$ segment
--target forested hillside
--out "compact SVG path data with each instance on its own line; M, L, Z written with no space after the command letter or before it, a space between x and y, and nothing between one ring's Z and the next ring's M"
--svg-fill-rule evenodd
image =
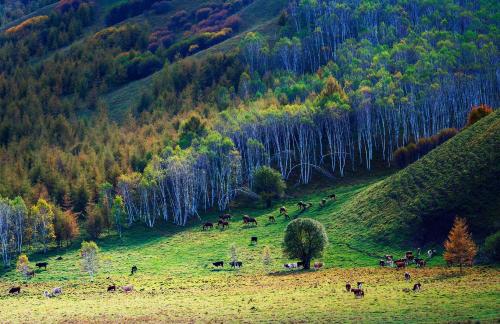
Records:
M493 0L469 1L338 0L304 1L222 0L212 1L150 0L116 1L61 0L45 14L32 16L0 32L0 196L12 198L20 196L28 207L41 199L75 213L88 222L113 223L110 210L116 195L123 199L128 224L141 221L151 227L161 220L183 225L206 209L225 209L240 192L252 192L254 170L263 165L271 165L291 184L306 184L318 176L332 179L361 171L392 166L395 149L431 136L446 128L462 129L473 106L484 104L496 108L500 102L499 3ZM9 16L5 23L29 12L32 8ZM125 107L108 100L118 94Z

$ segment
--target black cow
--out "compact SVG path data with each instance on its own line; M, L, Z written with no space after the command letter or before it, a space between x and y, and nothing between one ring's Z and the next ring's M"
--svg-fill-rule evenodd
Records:
M409 281L411 278L410 274L407 272L405 272L404 277L406 281Z
M297 267L303 267L304 265L304 263L300 261L298 262L297 263Z
M204 223L203 228L203 230L205 230L209 228L213 228L213 223L209 222L205 222L207 223Z
M133 265L135 266L132 266L131 271L131 275L135 274L138 270L137 266Z
M328 199L329 198L333 200L336 200L336 195L335 194L332 194L328 195Z
M350 282L346 282L345 288L346 286L346 291L349 292L351 291L351 286Z
M253 243L257 244L258 238L256 236L252 236L251 239L251 241L252 245Z
M269 222L274 223L276 222L276 220L274 216L272 215L270 215L269 218Z
M14 287L9 290L9 294L19 294L21 291L21 287Z
M224 227L229 227L229 222L225 221L221 219L218 222L218 223L217 227L222 226L222 229L226 228Z
M413 291L416 292L420 291L421 287L421 285L418 281L418 283L414 284Z
M43 267L46 271L48 263L46 262L41 262L34 264L40 269Z
M60 261L64 259L62 258L64 257L60 256L55 259L58 261Z
M219 219L226 220L231 219L233 217L229 214L224 214L218 217L221 218Z
M244 264L240 261L231 261L230 264L231 267L236 268L236 267L238 268L242 267L242 264Z
M109 285L107 289L107 292L116 291L116 285Z
M280 211L280 216L282 214L286 214L287 212L287 211L286 207L282 206L279 211Z
M214 265L212 266L218 267L222 267L224 266L224 262L222 261L219 261L211 263Z

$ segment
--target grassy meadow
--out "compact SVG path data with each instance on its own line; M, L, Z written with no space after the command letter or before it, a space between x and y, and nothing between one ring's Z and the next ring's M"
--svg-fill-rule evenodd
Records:
M186 229L165 225L151 230L137 226L127 231L122 240L112 232L96 243L100 246L100 270L93 283L80 269L77 243L66 249L53 249L46 256L38 254L30 256L31 262L49 261L48 270L37 270L36 277L25 283L15 271L2 272L0 279L0 322L37 322L49 320L57 322L75 322L98 321L106 322L141 321L187 322L206 321L252 322L257 321L302 322L356 321L377 322L395 321L420 322L440 322L476 320L494 321L499 319L500 275L498 268L476 267L459 276L458 269L444 267L442 259L439 255L430 260L430 268L423 269L409 268L413 280L404 282L403 271L387 268L378 268L378 260L385 252L399 256L404 254L404 248L357 240L356 233L363 230L356 222L347 222L339 215L343 205L352 201L360 191L372 184L383 180L384 176L351 183L347 183L328 189L310 189L300 197L290 197L282 202L287 208L291 217L311 217L324 223L329 236L330 244L321 260L326 266L318 271L285 270L282 265L291 261L282 254L281 245L284 230L288 221L277 214L278 203L271 209L238 209L231 212L234 217L228 229L201 230L201 221L192 222ZM214 269L211 262L223 260L229 264L231 244L237 247L239 261L244 261L241 269L231 269L227 263L223 269ZM366 294L365 299L356 299L344 289L345 281L363 281ZM132 284L136 290L128 295L122 292L106 293L106 287L112 283L120 286ZM42 291L62 286L64 294L56 298L48 299L42 296ZM295 205L298 200L311 201L315 206L300 215ZM272 264L266 268L261 261L265 245L271 249ZM337 201L331 201L323 208L318 207L321 198L331 192L337 193ZM240 218L245 213L257 218L258 226L244 226ZM18 296L8 296L8 288L20 284L23 292ZM422 292L403 292L403 288L411 288L416 281L422 282ZM129 275L132 264L140 269L134 276ZM250 244L250 236L258 236L258 245ZM277 216L275 225L269 222L269 215ZM203 215L204 220L217 218L213 215ZM64 259L57 261L59 255Z

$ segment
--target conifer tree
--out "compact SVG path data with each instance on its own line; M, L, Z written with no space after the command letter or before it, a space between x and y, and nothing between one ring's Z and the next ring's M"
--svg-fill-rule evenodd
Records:
M463 265L472 265L473 260L477 253L477 247L473 240L468 230L468 227L464 218L456 217L452 228L448 236L448 240L444 244L445 249L444 258L448 264L459 264L461 273Z

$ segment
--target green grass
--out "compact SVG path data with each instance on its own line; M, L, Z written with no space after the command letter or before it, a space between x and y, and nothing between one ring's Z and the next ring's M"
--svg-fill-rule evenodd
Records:
M457 215L466 216L478 235L499 227L498 210L500 206L500 199L498 181L500 174L500 113L497 111L466 129L413 164L390 177L370 186L347 204L340 215L346 222L355 221L368 230L362 232L363 237L369 237L388 242L397 243L406 242L419 232L423 224L431 220L442 227L441 234L446 234L452 221L448 219Z
M427 269L409 269L413 278L412 284L404 282L402 272L392 269L379 269L377 265L380 254L391 253L399 257L405 250L389 245L376 244L369 240L360 240L357 234L365 229L358 222L346 222L338 216L345 206L353 202L369 186L388 177L384 175L342 182L325 189L299 188L302 194L277 203L272 209L235 209L231 212L234 216L229 229L201 231L201 221L194 221L185 228L163 225L153 229L136 226L126 231L122 240L112 233L97 242L100 247L101 270L93 283L79 269L78 243L67 249L53 249L47 255L37 254L29 256L31 261L49 261L49 269L37 271L37 276L25 284L15 271L0 273L0 321L26 322L53 321L154 321L175 322L198 321L281 321L293 322L300 321L381 322L401 320L408 322L464 321L469 319L494 320L499 318L500 279L498 268L483 268L467 269L463 276L458 275L458 269L442 268L442 259L438 255L429 262L433 266ZM281 244L287 220L278 216L276 224L270 224L267 217L278 214L277 209L282 203L286 206L291 217L312 217L325 225L330 243L322 259L326 267L318 271L289 271L283 269L282 263L293 261L283 255ZM228 262L231 244L237 245L239 259L245 263L242 269L213 269L211 262L221 260ZM342 290L346 280L353 282L360 280L365 282L366 298L358 300ZM136 291L130 294L105 292L107 285L112 282L118 285L133 284ZM40 293L57 286L63 287L64 294L58 298L46 299ZM270 246L273 262L269 270L262 265L262 252L265 246ZM337 201L328 203L323 209L318 206L320 199L332 191L337 194ZM295 205L300 200L314 202L314 207L300 215ZM258 218L258 226L245 226L240 219L244 213ZM401 289L410 287L418 280L424 287L421 293L405 293ZM22 284L23 293L19 296L8 296L7 289L16 284ZM129 276L131 265L138 265L139 271L135 276ZM216 219L216 213L203 215L203 221ZM250 245L250 236L258 236L258 245ZM63 257L62 261L54 260L59 254Z

